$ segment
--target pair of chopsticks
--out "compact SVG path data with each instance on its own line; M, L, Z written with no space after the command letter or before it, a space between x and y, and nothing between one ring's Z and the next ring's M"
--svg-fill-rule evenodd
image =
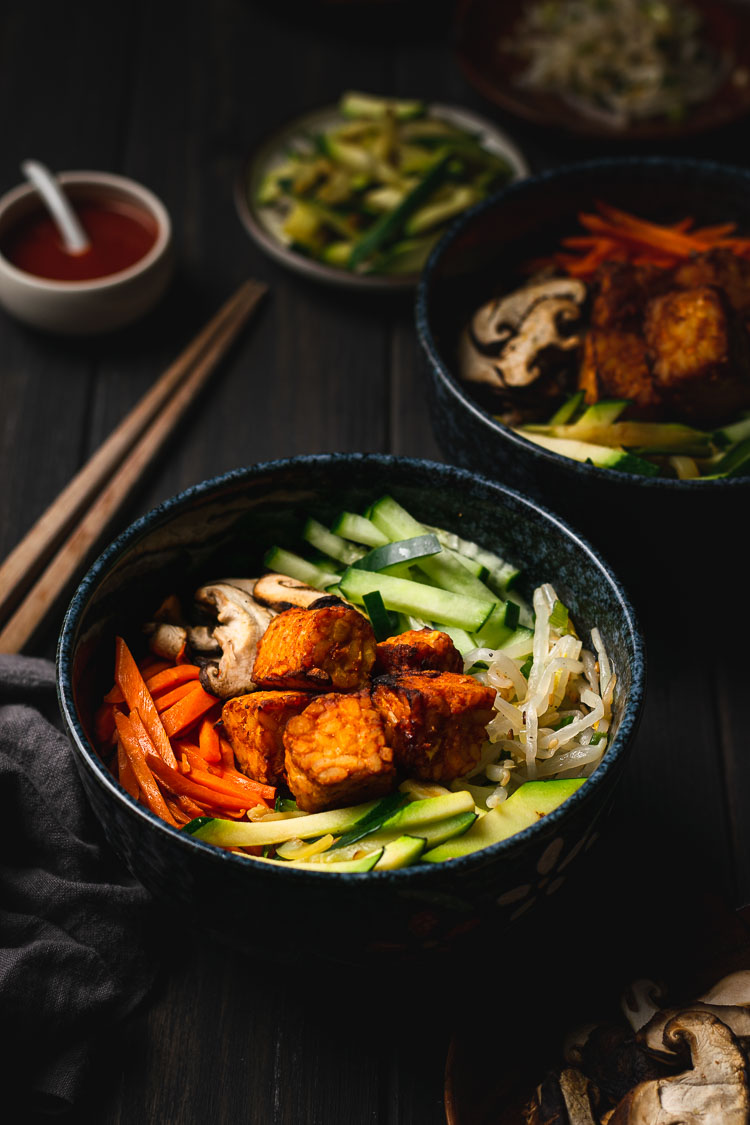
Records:
M39 626L131 495L179 422L219 364L266 293L267 285L250 279L243 284L148 391L64 489L0 566L0 653L20 652Z

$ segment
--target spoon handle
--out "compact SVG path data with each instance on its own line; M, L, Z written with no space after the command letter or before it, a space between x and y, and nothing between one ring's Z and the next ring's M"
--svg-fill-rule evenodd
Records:
M81 254L89 248L90 242L76 214L54 176L43 164L34 160L27 160L22 163L21 168L24 174L39 192L59 230L67 250L72 254Z

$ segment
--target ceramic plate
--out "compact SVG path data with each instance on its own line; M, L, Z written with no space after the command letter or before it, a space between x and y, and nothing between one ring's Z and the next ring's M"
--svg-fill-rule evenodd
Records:
M525 4L525 0L462 0L456 16L455 41L458 61L467 78L482 95L507 111L536 124L558 128L578 136L614 140L663 140L695 134L733 122L750 110L750 4L717 0L691 0L702 16L704 38L711 42L727 60L725 77L712 96L690 108L683 119L675 122L664 117L640 120L622 128L580 112L556 95L518 88L518 76L523 63L502 48L502 41L509 36Z
M418 275L360 275L309 258L290 247L281 231L282 218L274 208L258 206L255 202L258 187L266 174L284 160L289 146L304 144L307 136L335 127L344 121L336 106L329 106L309 113L290 123L265 141L252 155L242 169L236 183L235 200L241 221L249 233L269 255L299 273L322 282L348 288L370 290L407 290L414 287ZM523 154L504 132L492 123L463 108L431 103L427 108L430 116L443 120L478 136L485 149L507 160L513 170L511 182L529 175L529 167Z

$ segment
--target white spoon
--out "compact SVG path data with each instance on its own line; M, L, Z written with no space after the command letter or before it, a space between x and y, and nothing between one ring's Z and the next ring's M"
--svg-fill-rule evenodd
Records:
M78 255L89 249L90 241L71 205L56 179L47 167L35 160L26 160L21 165L22 172L38 191L57 226L64 243L65 248L69 253Z

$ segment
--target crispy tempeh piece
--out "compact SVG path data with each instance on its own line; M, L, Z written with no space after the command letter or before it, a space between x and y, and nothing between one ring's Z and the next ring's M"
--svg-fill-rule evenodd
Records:
M363 687L367 681L375 660L375 636L370 622L357 610L347 605L335 604L314 608L291 608L274 617L260 640L251 678L262 689L294 689L306 691L355 691Z
M384 718L387 742L392 746L398 769L409 777L444 782L453 780L466 774L477 764L486 735L486 726L492 717L495 691L467 674L427 672L383 676L373 683L372 700Z
M236 697L227 701L222 708L222 721L233 748L238 768L249 777L274 786L285 777L283 732L290 718L302 712L315 697L306 692L292 691L259 691Z
M416 630L410 630L379 642L376 646L376 657L374 673L378 675L402 671L420 671L433 670L455 672L463 672L463 658L451 639L445 632L426 628Z
M387 743L381 716L371 702L369 690L350 694L329 693L315 698L302 713L290 719L284 732L285 758L288 783L300 809L313 812L341 805L354 804L384 795L394 787L396 776L392 750Z

